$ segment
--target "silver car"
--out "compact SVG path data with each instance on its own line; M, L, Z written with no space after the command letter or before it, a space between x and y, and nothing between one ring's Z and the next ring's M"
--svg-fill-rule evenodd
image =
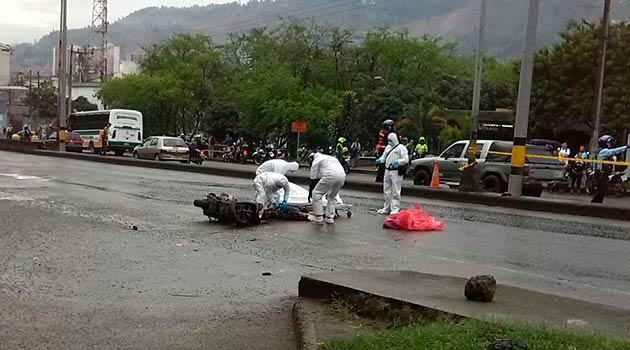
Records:
M183 163L188 163L190 156L189 147L181 138L161 136L154 136L148 138L140 145L135 148L133 152L133 156L138 159L152 159L158 161L179 161Z

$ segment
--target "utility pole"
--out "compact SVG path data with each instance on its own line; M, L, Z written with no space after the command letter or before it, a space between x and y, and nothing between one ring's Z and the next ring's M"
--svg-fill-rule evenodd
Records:
M608 37L610 22L610 16L611 0L604 0L604 12L602 20L602 30L600 38L599 56L597 70L596 83L592 109L593 115L593 131L590 146L590 151L594 153L598 146L599 132L601 120L601 115L605 69L606 56Z
M472 107L472 118L469 149L469 156L468 160L469 164L474 163L477 151L477 143L479 128L479 114L480 108L481 88L483 68L484 48L484 37L486 24L487 8L487 0L480 0L480 13L478 27L477 45L473 94Z
M74 50L74 45L70 45L69 58L69 62L68 67L69 65L68 76L68 96L67 109L66 116L69 116L72 112L72 92L73 70L73 58L75 53Z
M509 179L509 194L513 197L519 197L522 193L522 186L526 153L526 149L531 92L534 64L538 16L540 0L529 0L527 23L521 67L514 135L512 154L512 162L511 171Z
M67 47L67 0L61 0L61 16L59 54L60 55L58 79L59 87L58 119L57 138L59 145L59 151L65 151L65 141L62 143L62 128L66 128L67 122L66 116L67 110L66 104L67 92Z
M33 112L32 114L33 107L33 103L32 84L32 70L29 70L29 115L30 123L33 124L34 124L32 119L33 117Z

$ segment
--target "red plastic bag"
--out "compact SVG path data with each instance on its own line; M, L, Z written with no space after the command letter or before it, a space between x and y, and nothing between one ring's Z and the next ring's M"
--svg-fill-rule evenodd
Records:
M444 222L438 221L427 213L423 211L420 204L416 204L415 208L405 209L401 210L399 213L391 214L387 216L383 225L384 228L400 230L417 231L442 231L446 228Z

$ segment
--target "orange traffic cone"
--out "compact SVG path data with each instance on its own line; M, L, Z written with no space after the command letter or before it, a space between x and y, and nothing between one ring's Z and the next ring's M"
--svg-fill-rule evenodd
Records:
M435 161L434 164L431 182L430 187L435 188L440 188L440 169L439 162Z

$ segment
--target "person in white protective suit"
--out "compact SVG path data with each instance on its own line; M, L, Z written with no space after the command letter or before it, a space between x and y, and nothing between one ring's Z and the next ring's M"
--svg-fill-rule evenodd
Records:
M314 223L321 224L326 223L333 224L334 222L336 203L337 204L336 198L340 190L343 186L345 182L346 174L343 167L340 163L337 158L319 153L316 153L313 157L310 174L311 183L309 191L309 198L312 197L313 214L310 218ZM327 195L327 201L325 219L322 198Z
M262 206L258 215L262 216L263 211L271 207L277 208L278 204L275 199L276 193L281 189L285 190L283 200L280 205L282 210L286 210L288 207L288 201L290 194L290 187L288 179L284 175L271 172L259 174L254 180L254 186L256 193L256 203Z
M263 173L270 172L278 173L284 175L297 171L300 165L296 162L288 162L282 159L273 159L265 162L258 167L256 171L256 175L259 175Z
M386 168L383 184L383 190L385 203L383 208L377 211L380 214L389 214L398 213L400 209L401 192L404 172L409 161L407 148L399 142L398 138L395 133L388 134L388 144L382 156L376 160L377 165L384 163Z

